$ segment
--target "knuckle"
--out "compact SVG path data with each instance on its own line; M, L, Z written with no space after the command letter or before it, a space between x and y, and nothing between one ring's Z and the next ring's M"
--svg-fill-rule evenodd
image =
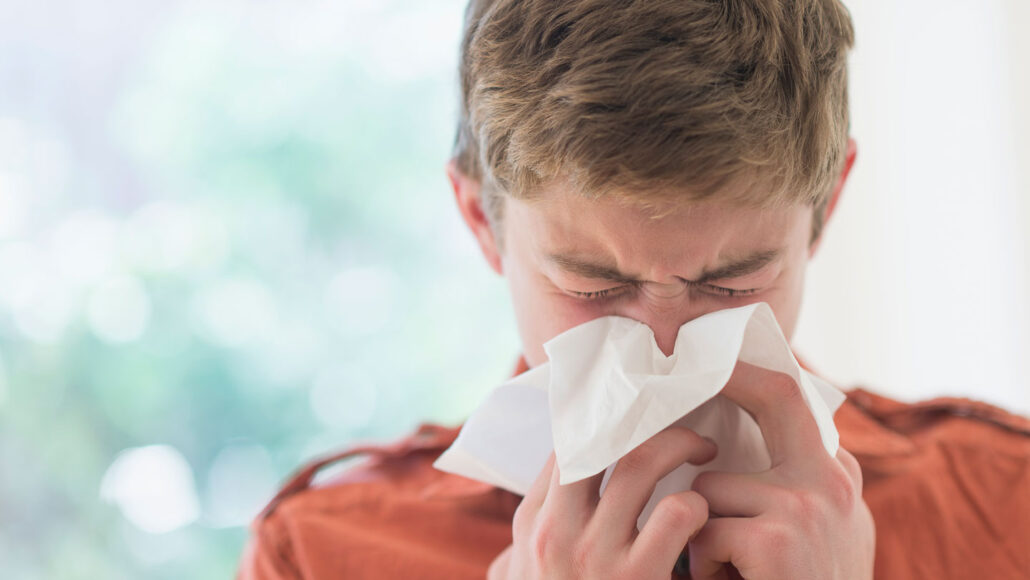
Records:
M661 499L656 507L655 511L660 511L671 525L677 528L690 526L700 518L703 512L707 513L707 504L703 498L694 492L683 492L669 495Z
M860 490L843 467L838 465L824 473L817 488L805 488L792 490L785 494L783 500L788 510L797 521L811 524L851 512L860 497Z
M675 426L671 426L664 429L639 445L629 453L619 460L618 470L635 474L649 474L660 468L662 464L667 463L678 453L701 440L695 432L687 428Z
M713 472L702 472L696 476L691 484L691 490L695 491L703 496L706 495L706 491L711 489L711 479L714 477Z
M611 577L614 580L637 580L641 578L645 578L649 576L648 571L644 566L628 564L613 571Z
M593 544L588 541L580 541L572 549L569 555L572 568L581 575L591 570L594 556L594 551Z
M767 380L766 388L770 394L780 398L790 398L801 397L801 390L793 378L786 374L782 373L774 373Z
M659 458L660 454L657 442L652 439L644 442L632 451L619 460L619 464L624 472L639 473L649 471Z
M755 539L761 553L766 554L784 554L790 551L792 542L794 542L797 534L793 533L790 527L779 522L765 522L756 530Z
M854 485L855 489L860 491L863 487L863 476L862 469L856 458L850 453L842 447L838 451L837 457L838 461L852 480Z
M793 519L800 522L812 522L817 520L822 509L820 498L814 492L807 490L793 490L786 495L788 505Z
M535 560L539 562L554 562L559 561L567 550L560 534L560 528L552 517L537 517L530 539L530 547Z
M536 529L531 539L531 548L534 559L538 562L544 562L551 561L556 548L552 531L545 527Z
M520 538L524 536L527 531L531 529L532 519L532 514L524 501L517 507L512 520L512 530L513 538Z
M832 470L828 473L825 485L828 500L831 506L836 510L840 512L845 512L850 511L858 499L860 492L855 483L846 471L843 466L837 466L837 468Z
M655 438L663 437L675 439L676 443L684 443L693 441L699 438L699 435L693 430L689 428L676 425L672 425L667 427L656 435Z
M604 540L603 531L595 528L593 532L589 530L578 538L564 555L569 566L577 578L595 578L600 577L613 578L621 578L618 571L619 560L609 543Z

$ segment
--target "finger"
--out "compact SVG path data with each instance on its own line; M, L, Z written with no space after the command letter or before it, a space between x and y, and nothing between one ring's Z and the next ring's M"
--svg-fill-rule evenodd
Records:
M508 576L508 570L510 562L512 550L512 545L510 545L498 555L489 566L487 574L487 580L505 580Z
M634 534L638 517L653 493L658 481L685 463L700 464L706 463L715 457L717 449L713 442L700 436L692 430L675 425L661 431L618 460L598 505L595 517L590 525L602 525L608 530L624 530L626 535L621 539L626 539Z
M598 489L603 473L591 478L567 485L560 485L560 470L553 451L541 471L513 515L512 524L513 545L526 545L545 539L548 553L552 556L566 557L568 548L582 532L594 510L598 495ZM506 569L500 577L507 576ZM524 558L516 558L516 564Z
M556 465L554 469L545 501L545 505L551 503L576 509L588 509L591 514L599 499L599 489L604 476L604 471L593 476L571 483L564 485L560 483L560 466Z
M728 563L737 562L738 558L733 539L747 538L747 523L754 520L738 518L719 518L710 520L689 544L690 571L692 580L726 580L730 577L726 567Z
M513 516L512 527L513 539L517 540L529 533L536 518L542 507L555 470L555 455L553 451L523 499L519 504Z
M556 471L554 467L556 459L554 451L552 452L521 503L533 506L537 509L542 505L551 481Z
M684 548L708 520L708 506L704 499L696 493L689 490L666 496L660 500L630 549L630 556L633 561L667 563L666 569L672 571Z
M862 489L863 485L863 474L859 463L853 455L842 447L840 447L836 456L837 459L842 465L850 477L856 484L858 489Z
M594 476L575 482L563 485L560 482L560 466L555 463L544 499L535 520L544 517L543 523L549 530L553 540L558 542L571 541L583 533L595 510L599 497L599 488L605 472L598 473Z
M783 489L765 482L759 474L718 472L710 471L698 475L692 485L692 489L704 497L708 503L710 512L721 517L754 517L766 512L779 501Z
M797 460L811 457L814 449L822 449L822 442L818 427L805 401L802 391L792 377L742 362L738 362L729 381L721 393L747 411L756 421L766 442L773 467L788 459Z

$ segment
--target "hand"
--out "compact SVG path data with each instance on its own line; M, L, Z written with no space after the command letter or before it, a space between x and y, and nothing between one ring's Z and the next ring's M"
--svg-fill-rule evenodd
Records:
M713 459L717 451L714 443L685 428L671 426L655 435L618 461L602 496L598 497L603 473L568 485L559 485L559 473L553 453L515 513L513 520L513 543L493 561L488 572L489 580L569 579L574 578L605 579L669 579L676 562L687 543L708 519L708 507L701 495L689 490L662 498L641 531L637 531L637 520L659 480L685 462L701 465Z
M744 363L739 363L722 393L749 412L759 425L770 454L772 467L768 471L748 474L712 472L699 474L692 487L707 500L712 517L689 546L692 580L726 580L735 572L724 564L730 564L747 580L795 579L842 580L868 580L872 578L875 532L872 517L862 498L862 474L856 459L842 448L833 458L825 450L816 424L793 378Z

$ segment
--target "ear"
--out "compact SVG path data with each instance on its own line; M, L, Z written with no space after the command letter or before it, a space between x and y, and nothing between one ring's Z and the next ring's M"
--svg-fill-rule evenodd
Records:
M809 247L809 258L813 257L824 237L827 226L838 204L846 182L857 156L857 145L855 140L849 137L846 149L845 162L842 170L834 187L833 191L824 211L822 226L819 236Z
M483 206L480 194L480 183L461 172L453 158L446 166L446 172L455 194L457 205L463 219L476 239L485 258L492 269L498 274L502 274L502 260L495 235Z

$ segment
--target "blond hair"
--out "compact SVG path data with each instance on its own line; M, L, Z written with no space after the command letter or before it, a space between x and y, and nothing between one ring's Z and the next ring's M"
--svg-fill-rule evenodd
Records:
M844 163L848 128L846 55L854 40L850 15L838 0L472 0L467 10L460 65L462 107L454 153L459 170L481 183L487 212L494 221L501 220L504 195L531 200L544 185L560 180L587 196L616 195L646 205L686 200L721 199L762 207L803 202L816 208L817 223ZM815 224L812 238L817 237L822 223Z

